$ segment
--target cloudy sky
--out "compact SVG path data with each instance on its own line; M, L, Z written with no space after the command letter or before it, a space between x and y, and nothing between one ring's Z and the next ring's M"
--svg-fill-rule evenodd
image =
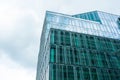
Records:
M44 16L46 10L63 13L68 14L75 14L96 10L104 11L107 12L120 15L120 0L0 0L0 80L35 80L36 76L37 54L38 56L40 37Z

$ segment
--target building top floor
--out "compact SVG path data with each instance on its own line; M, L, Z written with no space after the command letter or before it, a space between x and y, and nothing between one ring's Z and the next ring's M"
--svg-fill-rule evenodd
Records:
M107 37L109 38L120 39L120 19L119 15L115 15L113 14L100 11L95 11L79 14L74 15L70 15L59 13L48 11L47 10L44 23L43 27L45 27L45 28L49 33L49 29L52 28L60 29L65 30L76 32L88 34L99 36Z

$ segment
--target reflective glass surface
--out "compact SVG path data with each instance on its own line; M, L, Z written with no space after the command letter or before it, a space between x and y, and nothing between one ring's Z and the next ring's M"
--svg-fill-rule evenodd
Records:
M99 11L96 11L85 13L74 15L69 15L63 14L47 11L43 26L43 28L40 41L40 49L38 57L37 71L37 75L36 80L120 80L120 30L120 26L118 22L118 15L116 15Z
M50 65L55 66L57 68L55 73L56 75L56 77L54 77L55 75L53 75L50 80L88 80L111 80L115 79L116 80L120 79L120 75L117 74L120 74L120 56L113 52L120 50L120 40L97 36L87 34L83 34L79 33L66 31L65 30L53 29L53 28L49 31L51 32L50 35L54 35L54 40L51 36L51 42L50 46L53 46L49 49L51 50L55 49L54 51L55 55L53 56L55 57L50 56ZM53 71L55 70L53 69L55 68L51 68ZM57 36L57 40L55 37L55 36ZM52 53L50 53L50 55L54 54ZM53 62L53 57L54 59L54 61ZM51 70L50 73L51 75ZM69 41L69 45L68 43ZM53 47L54 45L54 49ZM55 42L52 42L53 41Z

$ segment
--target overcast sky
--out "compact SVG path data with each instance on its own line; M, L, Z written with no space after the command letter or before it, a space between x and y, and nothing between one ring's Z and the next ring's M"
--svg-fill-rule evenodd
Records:
M98 10L111 13L120 15L120 0L0 0L0 80L35 80L36 75L36 71L37 59L39 48L40 36L42 28L44 16L46 10L63 13L68 14L76 14L91 11Z

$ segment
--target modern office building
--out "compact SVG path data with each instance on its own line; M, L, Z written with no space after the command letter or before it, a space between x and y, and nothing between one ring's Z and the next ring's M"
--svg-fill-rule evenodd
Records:
M74 15L69 15L48 11L46 13L41 38L40 47L40 51L38 57L37 73L36 80L120 80L120 19L119 15L116 15L104 12L99 11L95 11Z

